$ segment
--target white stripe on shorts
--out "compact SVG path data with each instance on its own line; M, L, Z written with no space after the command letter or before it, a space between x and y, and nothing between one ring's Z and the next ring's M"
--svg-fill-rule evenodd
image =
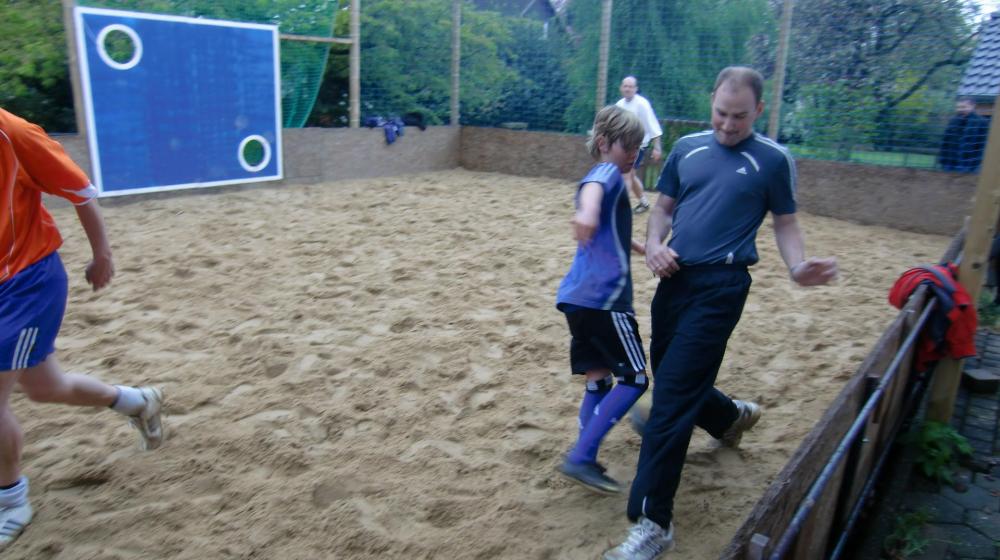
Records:
M37 337L38 331L38 327L32 328L29 327L21 330L15 350L12 362L12 370L22 369L26 366Z
M23 362L21 367L23 368L27 367L30 356L34 348L39 330L37 327L32 329L31 339L30 339L27 350L24 353Z
M614 324L622 345L626 351L634 371L639 372L645 370L644 356L641 348L637 342L626 313L612 311L611 313Z
M10 369L15 370L19 369L17 365L19 355L24 344L24 342L27 337L28 331L30 329L22 329L19 334L18 341L14 351L13 358Z

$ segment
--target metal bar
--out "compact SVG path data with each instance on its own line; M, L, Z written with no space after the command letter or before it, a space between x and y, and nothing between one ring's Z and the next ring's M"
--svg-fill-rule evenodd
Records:
M284 40L306 42L331 43L350 45L354 43L353 39L347 38L326 37L320 36L283 34L279 34L279 39Z
M771 560L782 560L798 534L820 495L835 471L838 464L854 440L864 428L865 424L884 393L885 388L895 375L904 356L916 339L936 304L936 300L931 300L924 309L920 317L889 365L879 385L866 403L811 487L782 536L770 557Z
M837 560L843 552L848 540L866 502L866 497L870 494L880 475L881 471L895 444L891 444L886 446L880 455L865 485L860 494L859 499L852 510L838 541L828 560ZM906 399L907 405L900 417L908 417L919 400L918 396L925 391L928 384L926 375L914 385ZM905 422L899 422L891 431L889 440L894 441Z

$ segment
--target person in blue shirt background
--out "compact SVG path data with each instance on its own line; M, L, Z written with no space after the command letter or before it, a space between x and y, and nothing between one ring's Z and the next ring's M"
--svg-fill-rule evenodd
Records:
M572 221L573 233L578 245L570 270L560 284L557 296L557 308L565 314L571 334L570 352L571 372L585 376L586 388L579 412L579 432L577 441L559 469L562 474L592 490L603 493L621 492L621 485L606 474L605 468L597 462L598 449L602 439L648 388L644 352L634 315L630 266L630 248L642 254L644 246L632 240L632 213L623 175L631 171L644 135L643 125L633 113L615 106L606 106L597 113L587 144L593 157L599 161L580 182L576 199L576 212Z
M760 418L761 408L755 403L731 399L713 386L730 336L740 317L752 281L747 268L757 262L756 234L767 213L771 212L777 244L792 281L802 286L822 285L836 278L838 270L835 258L805 258L804 240L796 218L795 166L790 152L751 128L763 111L763 79L759 72L747 67L728 67L719 74L711 95L712 129L679 138L668 157L656 189L661 193L649 214L645 252L647 266L660 279L651 307L652 326L650 356L654 378L651 409L642 431L643 441L627 507L627 517L635 523L624 543L604 554L605 560L652 560L674 546L672 506L694 427L701 427L725 446L735 447Z

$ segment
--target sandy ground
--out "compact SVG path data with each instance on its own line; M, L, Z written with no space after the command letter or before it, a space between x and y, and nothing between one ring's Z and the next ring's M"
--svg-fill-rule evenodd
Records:
M169 442L160 451L141 453L124 421L112 412L31 403L18 394L14 405L27 433L23 467L31 479L36 520L5 556L24 559L427 558L592 558L626 534L625 497L597 497L553 473L573 439L581 383L568 375L567 329L552 300L575 249L569 233L572 183L458 171L412 177L183 195L110 204L106 209L119 274L109 290L92 295L81 276L89 251L70 207L53 210L67 239L62 254L71 275L70 302L57 351L65 367L116 382L157 384L165 390ZM815 289L793 288L779 260L767 222L762 230L752 293L720 374L721 389L762 403L767 412L739 450L717 449L703 433L693 440L676 506L678 558L717 557L765 489L895 315L885 298L892 281L910 265L937 259L948 240L802 215L811 254L838 256L845 273L837 286ZM632 477L640 439L623 425L608 436L600 458L625 482ZM646 342L654 281L636 256L636 309Z

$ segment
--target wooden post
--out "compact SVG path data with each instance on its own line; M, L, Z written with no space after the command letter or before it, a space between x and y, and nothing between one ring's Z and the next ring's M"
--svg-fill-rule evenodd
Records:
M613 0L602 0L602 13L598 68L596 81L597 83L595 107L595 111L599 111L606 103L607 95L607 82L609 51L610 45L611 23L613 4Z
M351 0L350 13L350 27L351 43L349 59L349 128L360 128L360 0Z
M989 134L977 187L971 219L969 224L959 271L959 280L972 298L973 306L977 304L986 268L989 261L989 251L1000 210L1000 128L995 119L991 119ZM962 371L963 361L946 358L938 363L933 376L927 414L927 419L942 422L950 422Z
M768 136L773 140L777 141L780 127L780 118L788 52L793 8L793 0L784 0L780 28L778 49L776 55L775 70L768 123Z
M461 28L462 0L452 0L452 37L451 50L452 54L451 67L451 95L450 118L450 126L460 126L460 78L461 56Z
M71 84L77 132L81 138L86 138L86 114L83 101L77 53L74 11L74 0L62 0L63 16L68 56L67 61Z

